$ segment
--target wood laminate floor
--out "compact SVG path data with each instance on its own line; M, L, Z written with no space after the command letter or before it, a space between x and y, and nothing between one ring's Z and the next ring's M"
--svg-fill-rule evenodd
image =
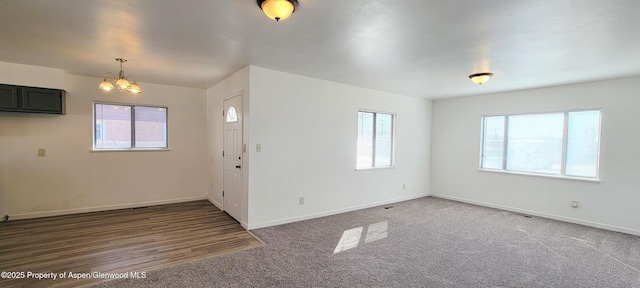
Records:
M73 287L90 283L104 281L111 275L125 275L143 277L147 271L186 262L262 245L261 241L243 228L233 219L206 200L191 202L81 214L0 223L0 271L4 271L0 282L0 287ZM28 273L56 273L57 279L33 279L37 274ZM86 279L70 279L68 273L76 273L75 278L86 276ZM22 279L11 279L6 276L25 277ZM66 273L65 278L60 280L60 273ZM16 272L10 276L4 272ZM96 272L104 273L99 276Z

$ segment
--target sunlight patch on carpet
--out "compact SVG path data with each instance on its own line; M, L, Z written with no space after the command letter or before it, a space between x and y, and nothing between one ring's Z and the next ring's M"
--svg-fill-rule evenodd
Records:
M388 221L383 221L377 223L371 224L367 226L366 231L364 226L359 227L350 229L343 232L342 236L334 250L333 255L350 249L357 248L360 243L363 234L366 235L363 243L370 243L379 240L384 239L388 237Z

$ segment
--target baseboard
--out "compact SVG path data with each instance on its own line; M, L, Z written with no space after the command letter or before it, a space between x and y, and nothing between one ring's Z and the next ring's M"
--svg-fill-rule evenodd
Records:
M207 197L208 201L212 203L215 206L222 211L224 211L223 207L221 203L219 203L212 198L211 197ZM245 229L249 231L247 223L243 221L240 221L241 226Z
M215 206L222 211L224 211L223 208L222 204L220 203L219 203L212 198L208 196L207 195L207 200Z
M75 214L94 212L123 209L169 204L202 200L208 199L205 197L187 197L185 198L181 198L162 200L143 202L121 204L100 206L91 207L49 211L17 214L9 215L9 221L56 216Z
M566 222L607 230L640 236L640 230L631 229L595 222L587 221L579 219L534 211L506 206L498 205L490 203L472 200L439 194L431 194L430 196L454 201L466 203L498 209L513 212L546 218Z
M250 230L285 224L295 222L317 218L327 216L349 212L383 205L399 202L411 200L424 197L429 196L428 193L414 195L382 201L370 203L362 205L329 211L318 213L289 218L272 221L248 225L244 228Z

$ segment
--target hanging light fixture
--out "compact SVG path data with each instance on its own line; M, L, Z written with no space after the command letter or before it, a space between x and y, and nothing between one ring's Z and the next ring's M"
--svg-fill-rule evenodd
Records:
M116 78L116 75L110 72L105 73L103 81L99 84L99 88L105 91L109 91L117 87L120 92L125 91L135 94L141 93L141 88L139 87L134 79L131 84L128 79L134 77L130 75L126 77L121 65L128 60L121 58L115 58L116 61L120 62L120 70Z
M477 84L481 85L486 82L490 80L493 75L493 73L477 73L475 74L469 75L469 77L471 80L473 82Z
M298 0L257 0L257 3L261 8L266 16L274 20L278 21L287 19L295 10L298 5Z

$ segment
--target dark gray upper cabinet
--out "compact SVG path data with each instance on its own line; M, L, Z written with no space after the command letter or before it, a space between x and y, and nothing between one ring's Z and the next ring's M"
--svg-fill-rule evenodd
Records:
M8 85L0 85L0 109L4 110L5 109L9 109L14 110L19 108L18 95L18 86Z
M65 114L65 90L30 87L0 84L0 111L31 113Z

